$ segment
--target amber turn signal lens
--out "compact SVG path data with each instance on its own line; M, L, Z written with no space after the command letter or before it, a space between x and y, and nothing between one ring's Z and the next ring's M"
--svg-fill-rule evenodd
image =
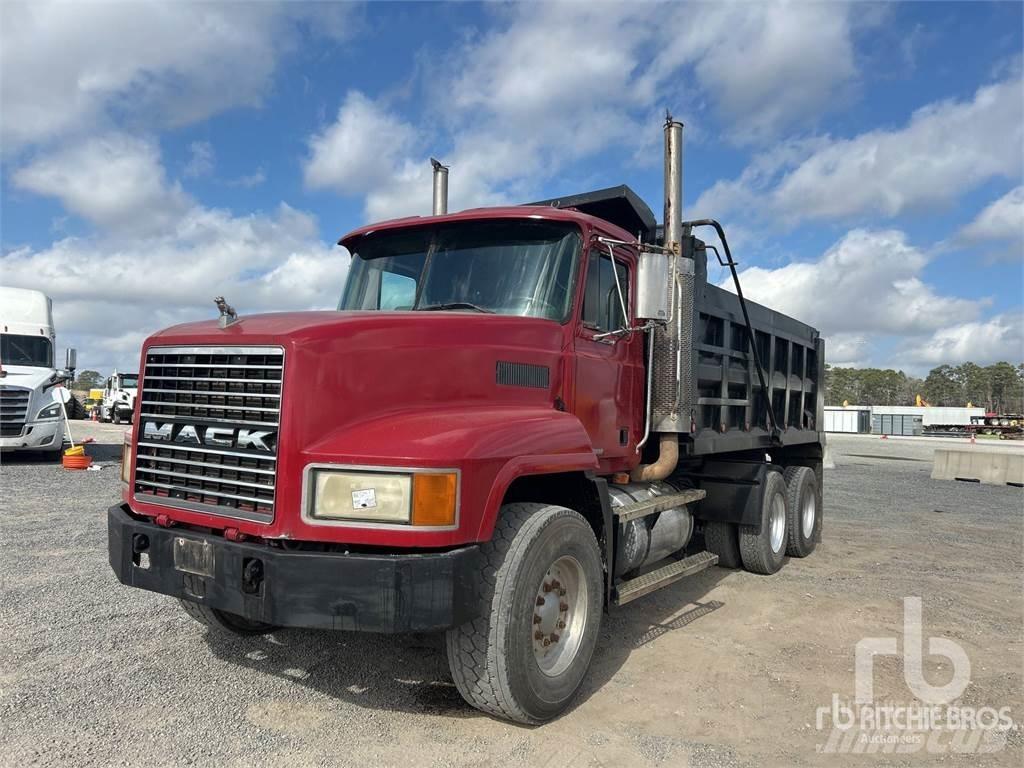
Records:
M416 473L413 482L413 501L412 522L413 526L450 526L455 524L457 477L455 473Z

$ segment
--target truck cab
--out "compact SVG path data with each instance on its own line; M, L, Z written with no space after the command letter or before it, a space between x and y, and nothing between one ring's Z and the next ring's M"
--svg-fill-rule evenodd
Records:
M52 315L52 300L40 291L0 286L0 451L39 451L47 458L59 460L63 444L63 413L60 399L55 394L55 389L72 377L70 371L55 368L55 332ZM69 350L68 362L73 368L73 350Z
M396 219L359 228L340 239L352 257L337 311L244 315L218 299L221 318L171 327L148 338L141 351L138 420L126 438L122 467L123 499L108 510L110 564L122 583L176 597L189 614L215 631L262 634L280 625L377 632L444 632L453 681L471 705L523 724L544 722L564 711L582 682L596 645L602 614L716 564L768 574L813 550L821 530L821 491L823 346L816 330L707 283L707 248L680 219L679 154L666 150L667 224L659 228L649 208L626 186L532 204ZM666 147L681 144L681 124L666 123Z
M139 377L137 373L121 373L115 370L111 376L106 379L102 393L100 405L100 420L117 424L126 423L131 423L133 416L137 394Z

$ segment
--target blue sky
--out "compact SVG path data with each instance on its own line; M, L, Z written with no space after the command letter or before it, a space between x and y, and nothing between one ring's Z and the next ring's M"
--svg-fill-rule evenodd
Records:
M657 212L661 195L660 119L667 107L686 122L685 201L687 214L719 218L730 232L747 294L823 329L833 363L886 365L920 373L941 362L1024 360L1024 158L1024 92L1021 77L1024 20L1021 3L625 4L90 4L6 3L0 9L0 155L2 219L0 282L43 289L53 296L60 340L78 346L80 364L91 368L134 367L145 335L172 322L214 314L210 296L224 292L242 312L334 306L348 259L334 243L341 234L370 220L429 211L429 155L450 162L452 208L522 201L628 182Z

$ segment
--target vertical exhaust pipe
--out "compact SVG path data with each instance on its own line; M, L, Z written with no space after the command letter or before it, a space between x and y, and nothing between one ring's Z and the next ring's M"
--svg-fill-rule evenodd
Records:
M682 233L682 197L683 193L682 176L683 123L673 119L670 113L666 113L664 128L664 241L664 245L677 255L680 253Z
M433 215L437 216L446 214L448 209L448 180L449 168L436 159L432 158L430 159L433 169Z
M683 124L673 119L670 113L666 113L664 128L664 206L663 217L664 245L677 259L681 251L682 227L682 197L683 193L682 176ZM637 466L631 473L631 479L635 482L650 482L664 479L670 476L677 466L679 457L678 434L669 432L659 434L659 454L657 460L651 464ZM669 328L668 333L674 348L678 352L680 341L676 336L676 329ZM670 294L675 302L676 288L673 283ZM676 269L670 270L674 280ZM676 306L673 315L680 310ZM652 392L647 394L650 401Z

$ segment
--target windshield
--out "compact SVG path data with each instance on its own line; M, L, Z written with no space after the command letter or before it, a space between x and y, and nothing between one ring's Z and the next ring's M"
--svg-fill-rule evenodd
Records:
M6 334L0 334L0 364L14 366L16 365L53 368L52 344L48 338L41 336Z
M121 388L137 388L138 384L138 374L121 374Z
M492 220L384 232L368 235L359 241L339 308L353 310L461 310L546 318L563 322L568 317L572 299L572 282L581 240L577 227L530 220L496 221Z

